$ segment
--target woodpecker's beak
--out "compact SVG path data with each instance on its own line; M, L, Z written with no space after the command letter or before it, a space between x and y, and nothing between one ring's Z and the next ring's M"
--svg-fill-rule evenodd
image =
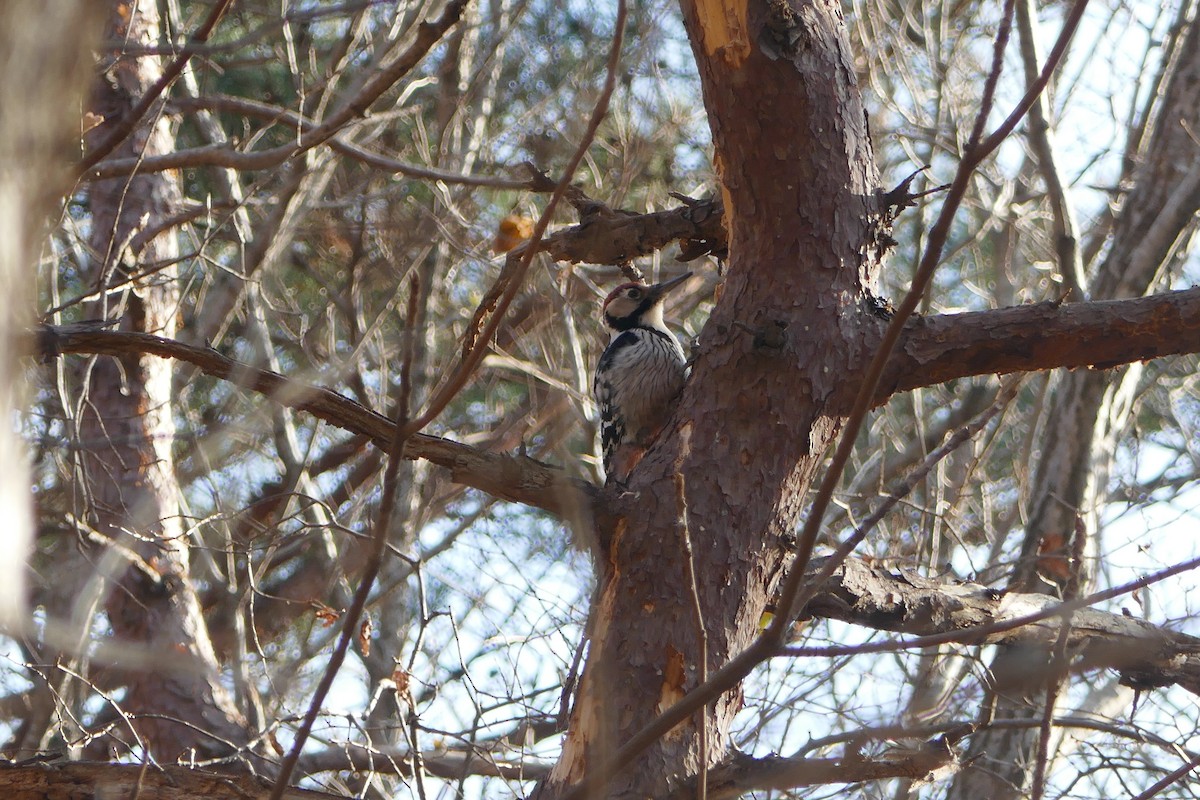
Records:
M693 273L689 271L679 276L672 279L649 286L646 291L647 296L654 302L658 301L668 293L691 277Z

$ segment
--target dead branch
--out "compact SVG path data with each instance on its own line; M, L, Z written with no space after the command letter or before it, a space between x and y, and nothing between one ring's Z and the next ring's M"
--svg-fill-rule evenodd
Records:
M777 757L755 758L739 754L728 763L713 770L709 775L709 800L730 800L753 791L787 790L807 786L884 780L894 778L904 778L917 781L929 778L933 773L948 774L957 767L957 759L946 737L939 737L917 748L904 750L874 758L867 758L856 752L849 752L844 758L789 758ZM678 800L689 800L695 796L696 787L690 781L672 795Z
M13 800L32 800L51 797L61 800L92 800L99 797L138 798L142 800L189 800L200 797L216 800L266 800L272 787L269 783L250 775L230 775L178 766L154 767L147 765L88 762L50 763L0 763L0 795ZM341 796L290 787L283 795L284 800L330 800Z
M972 644L1011 644L1050 649L1063 631L1060 599L1040 594L1013 592L1003 593L979 584L930 580L907 571L898 573L850 558L822 585L803 612L809 616L838 620L867 627ZM1072 609L1066 641L1072 669L1113 669L1121 674L1123 683L1139 689L1158 688L1175 684L1200 695L1200 638L1170 631L1145 620L1084 607ZM806 648L785 648L786 654L812 653ZM822 564L817 559L808 570L815 574ZM1017 625L1022 619L1037 616L1037 621Z
M422 754L421 761L426 772L436 777L455 779L465 775L502 778L512 780L539 780L549 773L551 765L537 761L514 761L500 760L484 752L466 751L454 751L440 752L433 751ZM342 747L302 754L297 768L304 774L337 771L374 772L411 776L412 754L406 747L368 748L353 743Z
M605 264L621 264L657 251L678 240L683 242L702 241L710 243L709 251L724 250L726 238L722 205L719 199L696 200L673 209L639 215L614 214L593 216L574 226L554 233L543 241L540 249L559 261Z

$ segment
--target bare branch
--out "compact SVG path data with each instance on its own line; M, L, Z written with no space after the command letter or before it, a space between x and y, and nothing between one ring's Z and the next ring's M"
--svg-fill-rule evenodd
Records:
M957 761L946 737L938 737L919 748L905 750L873 759L868 759L856 754L843 758L754 758L738 754L729 764L711 772L709 776L709 800L731 800L753 791L783 791L804 786L884 780L892 778L924 779L932 773L954 769ZM694 781L689 782L672 795L677 800L689 800L696 795Z
M966 376L1051 369L1056 367L1105 369L1143 360L1200 351L1200 289L1190 289L1135 299L1065 304L1049 302L989 311L915 318L909 322L879 384L874 403L880 404L893 394Z
M172 63L164 70L157 80L138 101L137 105L121 118L109 131L104 140L95 145L83 159L78 167L78 173L85 173L111 153L131 134L163 92L182 72L200 45L204 44L232 4L233 0L222 0L213 7L204 23L200 25Z
M420 23L414 39L407 49L368 80L358 94L320 123L314 126L295 142L266 150L251 152L233 150L225 145L209 146L144 158L129 158L93 164L84 162L80 170L86 177L94 179L127 174L134 171L141 173L204 164L251 170L259 170L274 167L299 154L325 143L352 120L365 115L380 96L409 73L458 21L468 0L452 0L437 20Z
M327 664L290 749L282 762L270 800L281 800L285 792L298 759L348 651L385 556L393 522L399 476L399 466L404 454L405 445L415 431L408 431L411 365L415 357L415 331L418 308L419 284L415 276L411 279L405 331L404 358L401 369L401 381L391 440L387 447L388 461L384 471L382 497L372 535L370 550L350 607L342 617L342 631Z
M422 752L421 761L425 771L436 777L454 779L467 775L502 778L512 780L539 780L549 773L551 765L542 762L524 761L517 762L497 760L487 754L473 751ZM306 774L335 771L380 772L411 776L412 754L407 747L393 748L371 748L350 744L345 747L303 754L297 767Z
M1052 107L1047 93L1041 93L1029 111L1028 137L1033 151L1036 156L1036 166L1046 185L1048 198L1051 206L1055 253L1058 260L1058 268L1067 289L1076 295L1076 299L1083 299L1086 279L1079 240L1078 224L1073 206L1067 193L1067 181L1062 174L1058 161L1051 119ZM1031 83L1037 79L1041 57L1037 38L1040 32L1036 9L1032 0L1018 0L1016 7L1021 59L1027 83Z
M459 173L434 167L411 163L389 157L348 141L343 137L333 137L327 141L330 148L376 169L409 177L452 184L507 189L529 188L529 181ZM187 110L219 110L286 124L298 129L301 135L314 129L318 123L288 109L260 101L236 96L219 95L193 98L178 98L172 101L172 107ZM180 159L195 158L198 162L189 166L213 165L212 161L224 159L231 162L222 166L236 167L237 152L232 146L220 145L178 151L172 155ZM119 165L114 162L104 165L106 169L128 166L144 171L146 164Z
M1064 601L1047 595L1015 592L1002 593L981 584L939 582L909 573L897 574L857 559L849 559L824 583L804 610L805 614L883 630L916 634L922 639L903 643L902 647L951 642L974 644L1013 644L1052 648L1064 630L1063 615L1070 614L1065 647L1072 656L1071 669L1112 669L1120 672L1124 684L1144 689L1176 685L1200 695L1200 638L1170 631L1143 619L1096 610L1087 606L1116 593L1127 593L1132 590L1125 586L1075 601ZM781 651L787 655L816 655L812 648L790 647ZM818 573L822 560L815 560L807 574ZM1195 560L1180 565L1179 569L1195 569ZM824 654L840 653L842 648L825 648Z
M73 762L57 764L19 762L14 764L0 764L0 795L7 797L54 797L63 800L88 800L102 796L137 798L141 800L191 800L200 796L212 800L267 800L271 788L269 784L254 776L225 774L177 766L155 767L148 765L84 762ZM288 787L282 796L283 800L332 800L342 796L321 792Z
M1185 777L1200 765L1200 756L1194 756L1182 765L1135 797L1133 800L1148 800L1158 795L1164 790Z
M719 199L704 199L672 209L640 215L617 215L585 220L579 225L556 232L545 239L540 248L558 261L604 264L621 264L664 248L675 240L712 242L711 249L720 250L725 247L726 237L722 204Z
M392 421L333 391L290 379L277 373L237 362L210 348L195 347L175 340L139 333L97 330L86 325L39 327L39 350L45 359L69 353L119 356L137 352L185 361L204 372L260 394L277 403L309 413L337 427L369 437L376 446L388 448L395 430ZM422 458L451 470L451 479L509 501L524 503L572 520L590 515L599 490L589 482L569 477L564 471L526 456L490 453L446 439L416 433L408 440L404 452L406 459Z

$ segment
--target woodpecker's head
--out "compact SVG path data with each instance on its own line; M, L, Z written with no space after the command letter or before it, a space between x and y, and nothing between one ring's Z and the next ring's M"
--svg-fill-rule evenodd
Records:
M638 327L647 327L666 330L663 320L662 304L666 294L689 278L693 274L689 272L673 279L648 286L640 283L629 282L617 287L607 296L603 304L603 320L608 327L619 332Z

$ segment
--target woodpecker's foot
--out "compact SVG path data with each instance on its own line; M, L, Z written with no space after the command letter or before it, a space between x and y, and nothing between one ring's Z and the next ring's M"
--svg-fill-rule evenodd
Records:
M620 443L606 461L607 476L606 483L611 482L624 486L628 480L633 470L644 456L646 449L638 445L627 443Z

